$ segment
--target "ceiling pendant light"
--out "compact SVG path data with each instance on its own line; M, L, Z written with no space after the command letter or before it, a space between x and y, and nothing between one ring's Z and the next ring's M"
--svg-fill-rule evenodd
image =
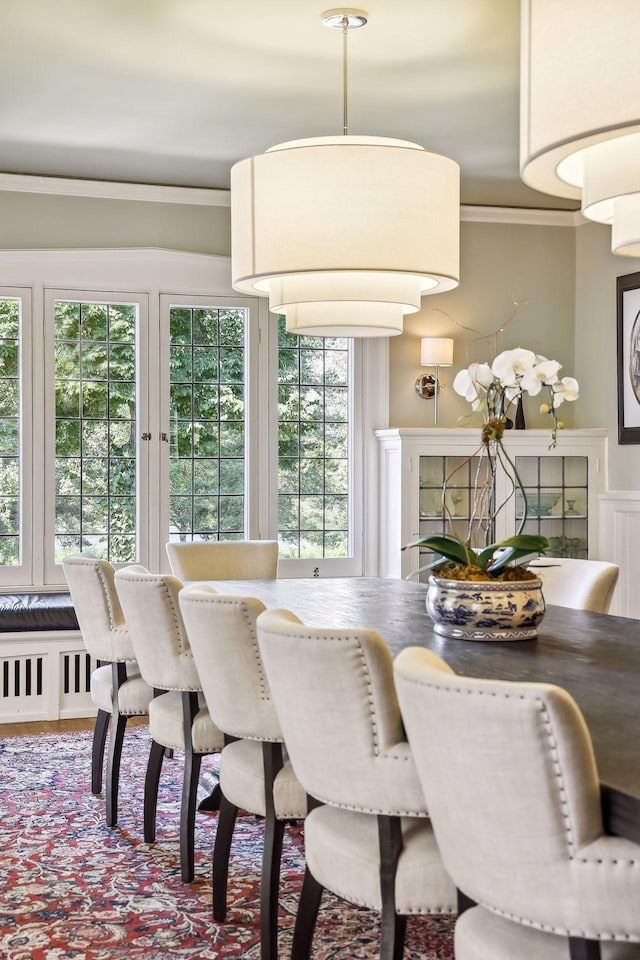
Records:
M417 143L387 138L349 135L347 117L347 32L368 22L362 11L339 9L323 13L323 24L343 31L343 135L296 140L274 146L265 153L236 163L231 170L232 280L234 289L245 294L269 296L270 311L285 315L287 332L309 336L360 337L391 336L402 332L404 314L419 311L423 294L447 291L459 285L459 167L453 160L427 151Z
M612 252L622 255L640 257L640 61L638 46L640 38L640 4L635 0L618 0L610 5L598 0L522 0L521 101L521 175L526 184L542 192L565 197L581 198L584 217L612 225Z

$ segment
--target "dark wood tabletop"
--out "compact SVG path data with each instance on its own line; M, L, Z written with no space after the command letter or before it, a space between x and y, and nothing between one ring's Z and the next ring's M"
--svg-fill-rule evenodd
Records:
M601 782L609 788L602 792L609 828L640 842L640 621L548 605L535 641L483 642L442 638L435 634L425 608L426 585L397 579L351 578L317 578L264 581L238 581L212 582L223 593L256 596L268 607L288 608L308 624L341 627L368 627L379 632L394 655L407 646L425 646L439 655L459 674L471 676L553 683L569 691L582 711L591 733Z

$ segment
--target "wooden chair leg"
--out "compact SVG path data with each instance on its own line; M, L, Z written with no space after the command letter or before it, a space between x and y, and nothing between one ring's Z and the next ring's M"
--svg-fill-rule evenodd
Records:
M316 921L323 891L323 888L306 868L295 922L291 956L291 960L309 960Z
M238 808L229 802L222 793L213 853L213 919L218 922L226 920L228 870L231 844Z
M109 747L106 776L106 820L107 826L112 827L117 824L118 810L118 797L120 764L124 737L128 717L120 714L116 711L112 716L111 731L109 741Z
M265 832L261 884L260 924L261 928L261 960L277 960L278 954L278 921L279 899L280 870L284 827L284 822L277 820L272 813L265 819Z
M144 794L144 839L146 843L154 843L156 834L156 815L159 784L165 751L165 747L152 739L146 772Z
M403 843L400 818L378 815L378 825L380 856L380 877L382 906L380 960L402 960L406 927L406 917L397 914L395 900L395 881L398 859L403 847Z
M282 744L276 743L264 742L262 746L263 762L263 775L265 787L265 829L261 881L260 910L261 942L261 960L278 960L278 919L280 868L284 826L284 822L278 821L276 817L274 792L276 776L284 765Z
M102 774L106 741L111 714L103 710L98 710L94 728L92 747L91 776L91 792L95 795L100 795L102 788Z
M600 942L581 938L569 937L569 944L570 960L601 960Z
M190 746L185 753L185 767L184 772L180 822L180 851L181 875L183 882L187 883L192 881L194 877L194 838L197 792L202 756L193 752Z

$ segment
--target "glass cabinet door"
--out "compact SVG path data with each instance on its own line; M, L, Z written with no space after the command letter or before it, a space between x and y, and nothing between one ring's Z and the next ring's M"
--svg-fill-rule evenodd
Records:
M516 456L516 466L524 487L526 501L527 517L523 533L544 535L549 541L548 555L559 557L588 558L588 458L584 456ZM524 511L524 497L519 489L516 493L516 522L522 519Z
M419 533L421 537L451 533L466 538L473 507L473 494L475 487L488 479L489 465L488 458L456 456L429 456L419 457L419 506L420 512ZM476 530L479 539L476 546L484 546L487 524L483 517ZM420 547L419 558L421 567L434 560L434 553ZM423 571L419 579L426 582L430 571ZM489 539L493 539L494 532L492 523Z

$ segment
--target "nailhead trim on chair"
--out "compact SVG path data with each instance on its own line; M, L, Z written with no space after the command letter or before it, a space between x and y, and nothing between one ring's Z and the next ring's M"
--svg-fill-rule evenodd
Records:
M110 596L103 570L98 563L97 568L97 573L102 586L103 593L103 597L108 615L110 629L112 633L118 633L122 632L128 636L128 631L126 627L120 626L116 626L115 621L113 607L110 600ZM89 558L84 558L75 561L78 566L82 566L93 567L96 562ZM135 657L128 659L120 659L112 658L112 662L136 663ZM147 714L125 714L129 716L142 715Z
M377 734L377 728L374 717L372 686L370 679L370 673L362 645L356 637L351 635L341 636L328 634L318 637L324 641L334 641L355 643L361 659L363 672L365 674L368 691L369 708L373 733L373 752L375 756L397 760L406 763L411 759L411 754L401 756L393 753L384 753L379 750ZM338 803L333 800L329 801L318 795L316 799L331 806L347 810L372 814L387 814L390 812L377 809L350 805ZM419 811L410 810L402 811L394 810L391 815L403 817L428 818L429 814L424 809ZM308 639L306 634L292 634L288 635L294 639L303 640Z
M577 931L534 922L502 910L486 902L479 900L478 904L490 912L534 929L570 937L580 937L584 939L590 939L631 942L640 942L640 936L629 934L619 934L590 931ZM508 699L514 699L512 694L470 688L462 689L449 686L445 687L435 683L430 683L403 676L403 682L410 683L420 687L437 690L441 692L485 696ZM569 861L594 865L601 863L617 864L621 861L614 859L604 861L603 859L591 860L573 856L570 852ZM552 744L550 748L555 766L557 762L555 754L555 744L549 731L548 738ZM569 847L573 850L573 841L570 825L565 827L568 838ZM538 702L542 712L548 712L544 701L534 696L534 701ZM629 866L640 867L640 860L622 861ZM519 694L517 699L531 702L525 695ZM560 789L561 794L565 794L564 783ZM566 801L561 800L562 807L566 807ZM562 774L556 773L557 778L562 779ZM550 731L550 719L546 721Z
M261 692L261 700L272 702L272 700L263 667L262 660L260 654L255 623L249 615L243 602L226 599L220 599L216 598L216 602L230 606L240 606L244 608L243 613L251 635L260 680ZM194 605L199 604L207 604L209 600L201 600L190 596L189 602ZM268 741L271 742L284 742L284 739L277 741ZM244 737L244 739L257 739L252 737Z

